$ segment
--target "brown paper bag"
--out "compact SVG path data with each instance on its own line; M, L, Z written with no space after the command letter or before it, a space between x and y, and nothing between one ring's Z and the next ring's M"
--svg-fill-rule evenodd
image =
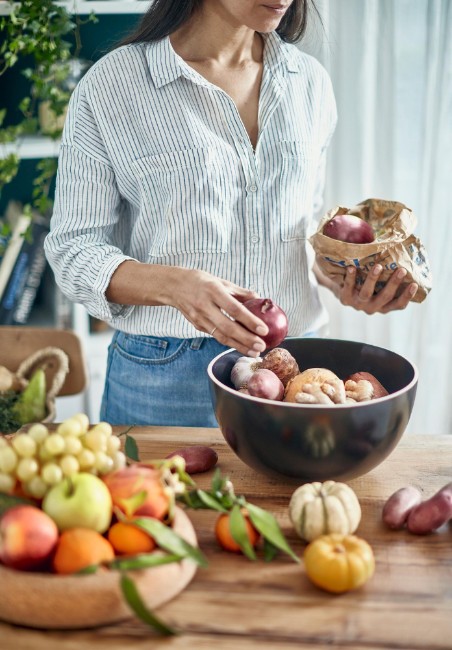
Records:
M336 207L329 211L321 220L317 231L309 240L317 255L317 262L321 270L330 278L337 281L343 281L347 266L354 265L357 269L357 285L363 284L367 275L376 264L382 265L383 271L374 291L379 292L396 269L403 268L408 272L400 288L400 294L410 282L415 282L420 286L411 301L419 303L423 301L431 289L432 281L426 250L418 238L413 234L417 219L411 210L399 202L376 199L366 199L353 208ZM335 216L340 214L352 214L365 220L373 227L376 237L374 242L365 244L353 244L333 239L323 234L324 225Z

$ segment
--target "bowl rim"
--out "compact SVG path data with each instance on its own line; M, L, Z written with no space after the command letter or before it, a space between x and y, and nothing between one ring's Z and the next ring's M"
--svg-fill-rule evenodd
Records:
M337 339L317 337L308 337L305 339L311 341L320 340L337 341L343 343L351 343L360 345L364 345L395 354L403 359L412 367L414 375L412 380L405 387L386 396L373 399L361 402L352 403L327 405L323 404L300 404L278 400L273 400L255 397L245 393L239 393L236 389L228 387L217 379L213 373L213 366L221 357L233 352L237 352L236 348L230 348L222 352L212 359L207 368L207 373L211 381L232 395L254 402L264 404L278 405L296 409L322 410L331 409L335 410L340 409L352 409L368 407L370 404L381 403L385 401L389 401L410 391L412 387L417 384L419 376L418 368L412 361L405 356L382 347L364 342L344 339ZM287 337L292 339L301 337Z

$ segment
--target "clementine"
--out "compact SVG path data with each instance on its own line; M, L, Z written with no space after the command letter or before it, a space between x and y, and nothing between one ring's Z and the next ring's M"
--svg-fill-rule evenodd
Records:
M150 552L154 549L156 545L154 539L145 532L130 522L119 521L111 526L108 532L108 539L114 549L116 554L124 554L131 555Z
M61 534L57 544L56 550L53 561L53 568L56 573L61 574L69 574L77 572L87 567L109 561L114 559L115 555L114 550L110 542L97 532L91 529L79 528L73 528L65 531Z
M242 552L241 548L232 536L230 529L230 514L221 514L218 518L215 525L215 534L218 542L223 549L230 551L239 553ZM255 547L259 540L260 536L258 532L249 520L247 513L243 512L244 515L248 538L250 542L251 546Z

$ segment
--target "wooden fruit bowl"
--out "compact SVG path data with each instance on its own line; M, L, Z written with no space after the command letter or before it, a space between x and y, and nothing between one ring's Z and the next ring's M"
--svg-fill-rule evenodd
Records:
M120 575L119 571L107 570L95 574L63 576L59 575L18 571L0 565L0 619L15 624L31 627L51 629L67 629L86 628L115 623L134 616L123 597L120 588ZM149 608L153 610L172 599L186 587L194 576L197 564L189 558L180 562L168 564L146 569L127 572L134 581L143 600ZM197 545L197 540L193 525L183 510L176 508L173 524L173 530L192 545Z

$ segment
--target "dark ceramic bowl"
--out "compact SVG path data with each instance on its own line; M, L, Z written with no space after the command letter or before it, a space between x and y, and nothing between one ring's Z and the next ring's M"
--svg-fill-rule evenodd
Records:
M301 371L313 367L326 367L343 379L354 372L363 371L373 374L389 392L389 396L361 403L329 406L319 405L303 405L260 399L236 391L230 381L231 370L240 353L231 349L219 355L209 364L208 372L212 401L219 426L228 445L244 463L258 471L277 478L292 479L299 482L333 480L345 480L365 474L378 465L393 451L407 426L414 403L418 378L417 369L405 358L386 349L362 343L343 340L307 338L288 338L279 346L286 348L296 359Z

